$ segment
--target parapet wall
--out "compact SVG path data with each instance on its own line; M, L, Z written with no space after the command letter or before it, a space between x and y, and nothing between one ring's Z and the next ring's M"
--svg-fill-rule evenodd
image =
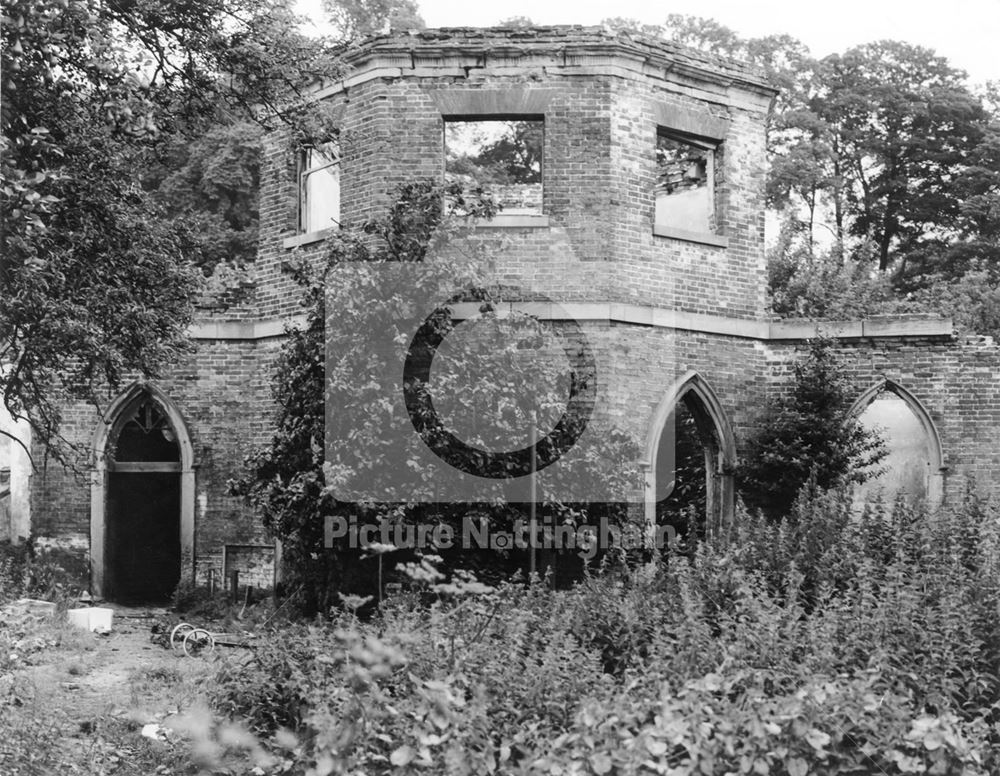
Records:
M444 119L531 116L543 120L542 214L528 218L502 215L480 227L485 240L494 235L503 277L521 281L551 298L578 301L632 303L749 320L764 316L765 269L763 244L764 122L775 92L754 69L668 44L590 28L562 27L537 29L443 30L374 38L348 54L349 77L318 89L312 98L338 133L340 149L341 222L350 227L384 211L398 185L419 179L444 180ZM321 260L323 235L299 233L296 220L296 150L291 131L276 131L268 137L262 176L258 307L264 317L288 314L292 288L280 269L289 259ZM665 128L711 138L718 144L714 192L716 234L679 238L658 234L654 222L657 131Z

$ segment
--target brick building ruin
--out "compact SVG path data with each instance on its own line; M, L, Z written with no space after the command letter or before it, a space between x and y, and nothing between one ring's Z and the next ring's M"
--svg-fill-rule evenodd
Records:
M115 600L162 598L181 579L204 581L235 569L266 585L275 562L274 544L247 506L227 493L226 482L240 474L242 457L270 439L272 365L287 323L300 319L299 291L281 266L293 257L319 261L334 220L350 227L383 210L397 185L420 177L440 180L447 171L448 135L478 123L505 122L535 133L541 157L512 178L502 213L479 229L503 243L502 272L559 304L540 317L570 317L585 329L598 363L602 419L630 432L643 449L646 515L655 517L661 431L680 406L692 414L705 441L709 520L724 521L734 509L732 470L757 413L789 381L792 365L817 333L835 337L857 397L857 411L897 419L906 439L893 446L897 471L889 485L926 496L932 503L958 496L971 476L985 488L1000 479L1000 353L989 338L955 336L950 320L918 316L837 322L774 321L767 310L764 234L765 123L775 92L755 69L672 44L596 28L556 27L524 29L446 29L372 38L349 53L348 75L314 94L338 128L337 143L301 145L285 130L269 134L262 168L260 243L249 298L224 310L203 309L190 334L197 349L156 383L136 382L109 403L103 416L85 404L66 409L69 434L92 448L89 483L53 466L27 477L23 459L10 466L5 531L68 549L89 566L92 593Z

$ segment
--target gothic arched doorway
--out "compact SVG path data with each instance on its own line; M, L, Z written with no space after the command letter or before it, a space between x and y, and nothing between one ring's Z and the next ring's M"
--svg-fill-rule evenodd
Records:
M683 539L685 534L702 537L709 535L720 536L724 534L732 517L734 501L732 473L736 460L734 437L721 403L709 384L696 372L688 372L668 390L655 411L646 440L646 521L651 532L669 524Z
M102 424L95 445L98 455L92 490L91 553L94 594L123 603L147 603L167 601L181 579L184 567L190 563L193 547L193 474L190 441L182 419L162 393L151 387L136 385L112 405L110 424Z

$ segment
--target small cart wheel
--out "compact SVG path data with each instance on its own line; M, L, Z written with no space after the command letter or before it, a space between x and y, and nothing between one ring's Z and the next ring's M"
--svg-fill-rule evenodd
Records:
M205 653L212 653L215 648L215 640L210 632L202 628L195 628L186 633L183 640L183 650L185 655L189 657L199 656Z
M181 647L184 635L190 631L194 630L194 626L184 622L178 624L171 630L169 642L171 649L177 649Z

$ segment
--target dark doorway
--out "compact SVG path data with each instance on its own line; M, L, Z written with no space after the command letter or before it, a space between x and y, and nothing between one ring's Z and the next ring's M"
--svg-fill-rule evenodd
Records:
M671 525L682 546L690 549L696 542L705 539L711 514L715 506L714 489L716 485L714 474L714 463L718 456L719 445L713 422L696 397L689 393L679 401L665 427L659 443L656 478L657 487L656 522L658 526Z
M175 473L112 472L109 476L107 541L106 560L109 573L108 586L110 597L123 604L160 603L169 600L180 578L180 541L179 522L180 500L180 476Z
M105 543L106 597L123 604L162 603L169 600L180 578L180 456L175 434L167 419L151 399L147 398L122 418L109 465Z

